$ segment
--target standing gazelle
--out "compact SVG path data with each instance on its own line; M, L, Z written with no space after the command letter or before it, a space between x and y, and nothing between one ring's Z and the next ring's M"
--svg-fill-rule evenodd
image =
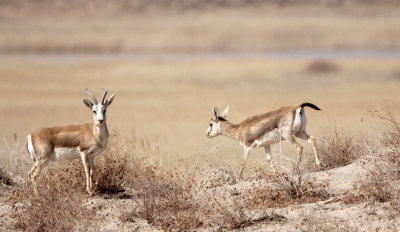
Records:
M321 168L320 162L316 150L316 145L315 138L307 134L305 130L307 122L307 119L303 107L310 107L316 110L320 110L318 107L310 103L304 103L299 106L285 106L273 111L263 114L251 117L238 124L234 124L226 120L229 109L229 105L220 116L218 110L215 106L213 109L213 116L210 122L209 127L206 133L207 137L211 138L220 135L224 135L232 138L238 140L243 147L244 151L240 172L238 178L240 180L246 162L251 149L255 147L264 147L267 158L273 171L275 172L270 153L270 146L282 140L286 139L295 145L299 154L299 162L301 161L303 148L296 140L295 137L297 137L308 141L313 147L315 157L315 161L319 168Z
M105 101L107 91L106 89L99 104L93 94L86 89L85 91L93 100L94 104L86 99L82 99L85 105L93 111L93 123L47 128L43 128L29 135L28 134L27 148L31 158L35 162L34 167L29 171L29 176L37 195L36 178L41 169L45 167L49 161L57 161L81 158L84 167L86 178L86 188L88 193L92 196L92 179L95 156L99 155L105 150L109 134L107 129L106 120L106 109L112 102L115 95L112 95Z

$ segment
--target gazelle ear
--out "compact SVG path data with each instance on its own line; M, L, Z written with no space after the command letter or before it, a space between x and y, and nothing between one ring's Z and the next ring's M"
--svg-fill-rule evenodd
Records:
M108 107L112 102L115 96L115 94L112 95L106 100L105 105L106 106Z
M227 106L222 113L221 117L226 118L228 114L229 110L229 106Z
M83 99L84 104L89 108L92 109L93 105L94 104L87 99Z
M218 108L214 106L213 109L213 115L215 119L218 119L219 113L218 112Z

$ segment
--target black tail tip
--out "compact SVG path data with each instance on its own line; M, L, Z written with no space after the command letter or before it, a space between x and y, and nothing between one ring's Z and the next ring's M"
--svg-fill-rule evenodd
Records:
M311 103L305 103L301 104L302 109L304 107L309 107L315 110L317 110L321 111L321 109L315 105Z

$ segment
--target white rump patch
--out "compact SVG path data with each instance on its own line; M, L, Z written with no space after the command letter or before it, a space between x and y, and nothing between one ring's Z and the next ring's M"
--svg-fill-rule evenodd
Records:
M28 151L32 160L34 161L36 160L34 156L34 150L32 140L31 135L28 135L27 137L28 141L27 145Z
M54 149L55 155L55 159L58 160L69 160L73 159L80 158L80 150L77 148L76 148L59 147Z
M300 106L296 111L293 123L292 128L295 133L299 131L300 131L302 124L302 116L304 113L305 112L301 113L302 109Z

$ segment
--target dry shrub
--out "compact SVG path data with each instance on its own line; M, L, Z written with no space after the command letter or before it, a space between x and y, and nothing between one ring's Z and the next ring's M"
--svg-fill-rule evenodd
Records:
M139 139L134 135L129 138L118 139L123 143L114 144L113 148L108 150L104 157L105 160L102 173L99 177L98 189L112 189L128 188L134 193L132 199L137 202L137 207L126 213L121 216L123 221L131 221L135 218L140 218L145 220L150 224L161 228L164 230L180 230L180 231L197 228L203 225L202 215L199 204L195 198L192 190L195 184L193 175L176 170L166 170L160 167L160 163L157 157L159 152L158 146L147 139ZM114 177L109 177L107 173L109 173ZM117 187L112 185L117 183Z
M355 188L353 192L349 193L346 197L345 202L350 203L355 203L365 201L390 202L393 208L400 209L400 198L398 197L400 194L400 129L400 123L397 119L394 108L388 102L382 109L373 111L371 112L373 116L378 117L387 126L387 130L383 134L381 141L381 151L376 156L373 164L369 169L366 175L362 177L361 181L355 184Z
M224 185L225 184L231 185L236 184L236 177L235 173L231 170L226 168L221 167L219 168L214 168L210 170L203 170L201 175L199 179L199 183L202 187L207 188L213 188Z
M259 223L263 223L275 221L283 221L288 220L284 216L277 214L272 211L268 211L264 210L260 215L256 216L250 216L246 214L245 209L245 205L234 199L231 204L225 205L222 204L218 201L214 199L215 205L214 207L215 211L213 215L214 220L215 224L219 224L219 230L223 229L232 230L236 230L250 226Z
M352 135L348 135L342 132L337 131L336 125L328 130L322 137L317 140L317 152L319 156L324 169L327 170L347 165L364 155L366 151L365 147L361 140ZM314 166L314 160L309 159L305 165L312 170L314 170L310 167ZM309 154L306 156L310 157L314 157L314 154Z
M271 184L269 185L258 186L244 193L246 197L246 206L251 209L264 208L286 207L286 206L290 205L315 202L328 199L330 195L326 190L326 184L316 184L311 180L309 180L305 174L300 170L299 166L294 165L293 170L288 172L282 173L275 175L271 175L267 177Z
M335 72L339 70L339 67L335 64L329 61L323 60L313 60L305 69L305 71L308 73L313 73L317 74L322 73L331 73Z
M400 194L399 189L395 186L399 184L395 180L391 175L391 171L383 170L380 168L385 168L386 165L381 164L374 167L370 170L367 173L360 182L355 185L357 193L352 192L346 200L347 203L354 202L359 202L367 200L371 200L381 202L387 202L392 200L396 195Z
M132 156L130 155L129 148L124 142L120 142L121 140L121 136L117 134L113 134L110 138L107 149L104 154L97 158L94 171L94 181L96 184L96 192L103 194L114 194L119 193L124 191L128 181L132 178L133 172L133 165Z
M48 168L38 176L37 180L38 186L38 190L39 196L35 195L31 186L23 186L16 190L14 200L14 209L12 217L18 221L13 225L14 229L26 231L72 231L77 229L82 230L86 230L95 213L81 205L87 197L85 190L85 182L82 165L79 161L62 164L58 164ZM24 205L16 204L18 202Z
M124 219L129 221L133 217L141 218L147 220L150 224L155 225L165 230L178 230L180 231L197 228L203 225L202 214L199 203L194 199L194 195L192 191L193 183L192 179L188 181L181 172L163 171L158 168L147 164L145 162L136 164L134 184L133 188L137 193L134 199L139 206L123 216Z
M18 181L25 178L28 169L32 163L31 159L30 159L24 143L19 143L17 134L14 134L11 143L4 138L1 139L5 149L0 151L0 168L7 173L10 178L12 178L17 184L22 181Z
M8 185L12 185L13 183L13 182L10 176L1 168L0 169L0 184Z
M327 217L327 215L320 215L313 213L304 213L300 216L304 218L303 219L301 223L299 228L301 231L314 232L321 232L342 231L357 231L355 228L350 226L349 223L339 218L333 217Z

